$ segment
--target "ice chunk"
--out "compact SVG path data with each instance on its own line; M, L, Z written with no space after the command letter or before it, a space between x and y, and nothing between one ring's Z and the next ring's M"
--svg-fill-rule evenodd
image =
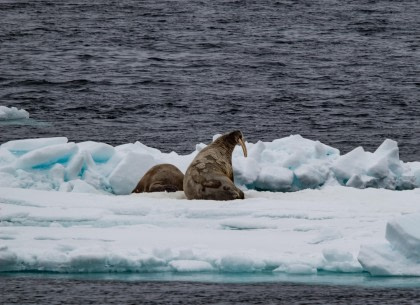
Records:
M363 171L364 168L366 168L366 155L364 150L362 147L358 147L353 150L337 159L333 164L332 169L339 180L345 185L349 179L354 175L358 174Z
M93 167L95 166L94 162L90 154L86 151L81 151L72 157L68 163L67 167L66 168L65 177L67 181L70 180L74 179L82 174L83 171Z
M16 162L16 168L27 169L38 167L46 167L54 164L55 163L62 163L67 162L72 155L76 153L78 149L76 143L69 143L65 144L61 144L53 145L33 150L20 157Z
M292 188L293 180L294 176L292 171L286 168L275 166L270 167L266 167L262 168L257 179L254 183L256 188L261 190L280 191L290 191Z
M258 177L260 170L260 166L257 161L252 157L246 157L248 158L241 157L243 158L239 157L233 161L233 167L235 179L246 185L250 185L255 181L259 178Z
M325 259L324 266L321 268L326 271L339 272L362 272L363 269L359 262L353 257L352 253L344 250L333 248L327 248L323 250L324 261Z
M248 151L248 158L243 158L238 154L234 153L233 158L235 181L239 184L245 185L248 188L255 188L263 190L278 191L289 191L307 188L314 188L323 185L327 180L329 176L332 161L336 159L339 154L338 150L323 144L318 141L312 141L304 138L299 135L293 135L288 137L274 140L273 142L262 142L260 141L255 144L247 143Z
M3 120L9 120L28 119L29 117L29 112L23 109L18 109L15 107L11 107L9 108L5 106L0 106L0 121Z
M248 157L253 159L260 163L261 159L261 156L264 151L265 151L266 147L266 145L261 141L256 142L258 143L253 144L246 142L246 146L249 147L248 150ZM269 145L269 143L266 144Z
M307 264L295 263L294 263L286 265L282 265L272 271L275 272L282 272L290 274L299 274L304 275L311 274L315 274L317 273L317 269L313 266Z
M98 190L91 185L82 180L78 179L77 180L73 180L69 182L62 186L62 191L77 193L91 193L96 194L100 193Z
M221 134L215 134L214 136L213 134L212 140L213 142L219 138L219 137L223 135Z
M410 259L414 259L420 262L420 214L411 214L395 218L387 223L386 230L386 238L394 248L401 252L404 256Z
M388 139L387 139L376 149L377 150L373 153L378 156L384 156L390 159L398 160L399 158L399 152L398 143L395 141Z
M367 245L366 244L362 245L358 257L360 263L366 271L375 276L420 276L420 263L409 259L400 252L394 249L389 243L384 242L382 243L375 243Z
M407 162L406 165L410 174L408 174L412 177L413 177L416 187L420 187L420 162Z
M385 158L381 158L372 160L372 163L367 165L368 166L366 170L368 176L375 177L380 179L385 178L389 175L389 163L387 159Z
M354 174L348 180L345 185L351 187L363 189L369 187L374 187L379 185L378 179L377 179L373 177L361 174Z
M53 137L51 138L45 138L27 139L10 141L5 143L0 146L1 148L6 149L12 152L20 154L33 150L53 145L68 143L68 139L65 137Z
M227 272L250 272L261 271L266 267L265 263L258 260L252 257L243 255L236 255L232 254L228 255L222 257L221 259L216 262L217 267L221 270Z
M104 143L100 143L91 141L85 141L87 142L83 142L76 144L79 146L80 150L89 152L89 153L92 157L92 159L96 162L105 162L109 160L114 154L115 152L115 148L110 145Z
M134 152L143 153L148 154L153 156L157 156L161 154L159 150L155 148L149 147L137 141L138 142L120 145L115 147L115 151L125 153Z
M54 185L60 185L63 181L64 183L65 170L64 166L60 164L55 164L49 171L49 177L52 181Z
M383 242L379 244L369 245L362 245L358 258L363 267L373 275L403 275L420 276L420 214L416 213L398 217L388 222L386 228L386 238L390 243Z
M16 157L9 151L0 147L0 167L2 166L9 165L16 160Z
M109 182L111 187L114 193L119 195L126 194L130 194L133 190L143 175L153 166L157 163L153 157L149 154L145 153L129 152L120 162L109 176Z
M387 139L382 143L374 153L365 152L361 146L337 159L331 167L338 181L343 185L359 188L365 188L369 187L393 189L410 189L416 186L416 180L408 168L399 159L398 144L394 141Z
M214 270L213 266L209 263L205 261L189 260L175 260L169 262L169 266L175 271L180 272L205 272L212 271Z
M294 173L298 181L297 183L300 189L309 188L314 188L324 184L328 177L329 171L323 166L317 166L314 161L314 164L308 165L310 164L304 164L295 170Z

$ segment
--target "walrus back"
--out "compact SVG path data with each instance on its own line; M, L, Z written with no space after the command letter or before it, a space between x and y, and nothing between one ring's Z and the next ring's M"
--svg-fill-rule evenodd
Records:
M194 159L188 168L185 174L183 187L185 195L189 199L229 200L240 199L244 199L244 195L242 191L235 186L233 180L232 153L236 143L230 141L224 142L226 136L222 136L202 150Z
M160 164L154 166L146 172L146 173L141 179L132 193L153 192L160 192L165 191L170 192L183 191L183 186L184 174L175 166L171 164Z

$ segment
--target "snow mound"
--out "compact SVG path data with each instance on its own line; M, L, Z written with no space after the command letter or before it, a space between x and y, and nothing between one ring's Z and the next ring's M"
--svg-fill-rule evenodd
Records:
M366 152L360 147L342 156L338 150L320 142L306 139L297 134L269 142L247 143L248 151L248 158L244 157L239 146L233 151L233 163L235 183L241 188L278 192L320 188L329 185L342 185L358 188L366 188L370 187L402 190L420 187L420 162L405 163L400 160L397 143L386 139L374 153ZM114 147L107 144L90 141L78 143L69 143L66 137L28 139L11 141L0 145L0 186L71 192L106 192L121 195L130 193L147 170L156 164L163 163L175 164L183 173L197 153L204 148L206 144L198 144L195 151L188 155L179 155L175 152L165 153L137 142Z
M385 236L388 242L378 243L380 244L362 245L358 259L362 266L373 275L399 276L403 275L416 276L420 276L420 214L416 213L395 218L387 223Z
M12 120L27 119L29 118L29 114L26 110L22 109L18 109L15 107L11 107L9 108L5 106L0 106L0 121L5 120Z

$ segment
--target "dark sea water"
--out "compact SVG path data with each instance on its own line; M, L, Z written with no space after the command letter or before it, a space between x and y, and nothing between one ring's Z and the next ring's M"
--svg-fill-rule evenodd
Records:
M271 140L295 133L339 148L344 153L360 145L371 152L387 137L399 142L402 160L420 160L419 136L420 132L420 6L418 0L366 0L350 1L328 0L318 1L216 0L206 1L184 0L46 1L0 0L0 105L21 107L29 111L34 120L24 124L0 124L0 142L29 137L65 136L73 141L94 140L116 145L137 140L164 151L191 152L197 142L209 142L214 134L240 128L249 141Z
M197 142L209 142L214 134L240 128L248 141L271 140L297 133L333 146L345 153L359 145L372 152L386 137L399 141L402 160L420 160L420 6L418 0L300 1L232 0L103 0L46 1L0 0L0 105L23 108L30 112L32 120L21 122L0 122L0 143L16 139L35 137L66 136L72 141L94 140L114 145L137 141L164 151L191 152ZM419 288L393 288L269 283L263 284L224 284L169 282L128 282L1 276L0 281L0 304L355 304L420 304Z
M420 288L390 288L354 287L323 285L310 285L286 283L223 284L213 283L178 282L127 282L103 280L89 280L39 279L35 277L0 277L0 297L3 305L16 304L108 304L244 304L336 304L391 304L395 305L414 304L420 304Z

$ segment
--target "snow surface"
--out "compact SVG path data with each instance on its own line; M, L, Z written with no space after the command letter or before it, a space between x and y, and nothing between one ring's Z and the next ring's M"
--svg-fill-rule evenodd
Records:
M29 114L26 110L22 109L17 109L16 107L12 107L0 106L0 121L7 120L12 120L27 119L29 118Z
M0 271L101 272L166 272L187 273L196 272L217 273L244 272L298 275L315 275L321 271L358 274L366 271L374 275L420 275L420 189L405 191L394 191L370 188L362 190L340 186L330 186L322 189L283 193L245 191L246 199L224 202L199 200L193 201L185 199L183 192L138 194L124 195L68 193L12 188L0 188ZM79 185L75 184L73 188L84 188Z
M330 185L341 185L359 188L384 188L394 190L412 189L420 186L420 162L405 163L399 159L398 144L394 141L386 139L375 152L365 152L361 146L344 155L340 155L339 150L319 142L306 139L297 134L269 142L247 143L248 151L248 158L244 157L239 146L233 153L233 163L235 183L244 190L249 189L275 191L294 191L318 188ZM137 142L114 147L104 143L93 142L69 143L66 137L31 139L11 141L0 145L0 186L69 192L110 193L119 195L130 194L140 179L149 168L160 163L172 163L184 172L197 153L204 148L206 144L198 144L195 151L188 155L179 155L175 152L165 153Z

